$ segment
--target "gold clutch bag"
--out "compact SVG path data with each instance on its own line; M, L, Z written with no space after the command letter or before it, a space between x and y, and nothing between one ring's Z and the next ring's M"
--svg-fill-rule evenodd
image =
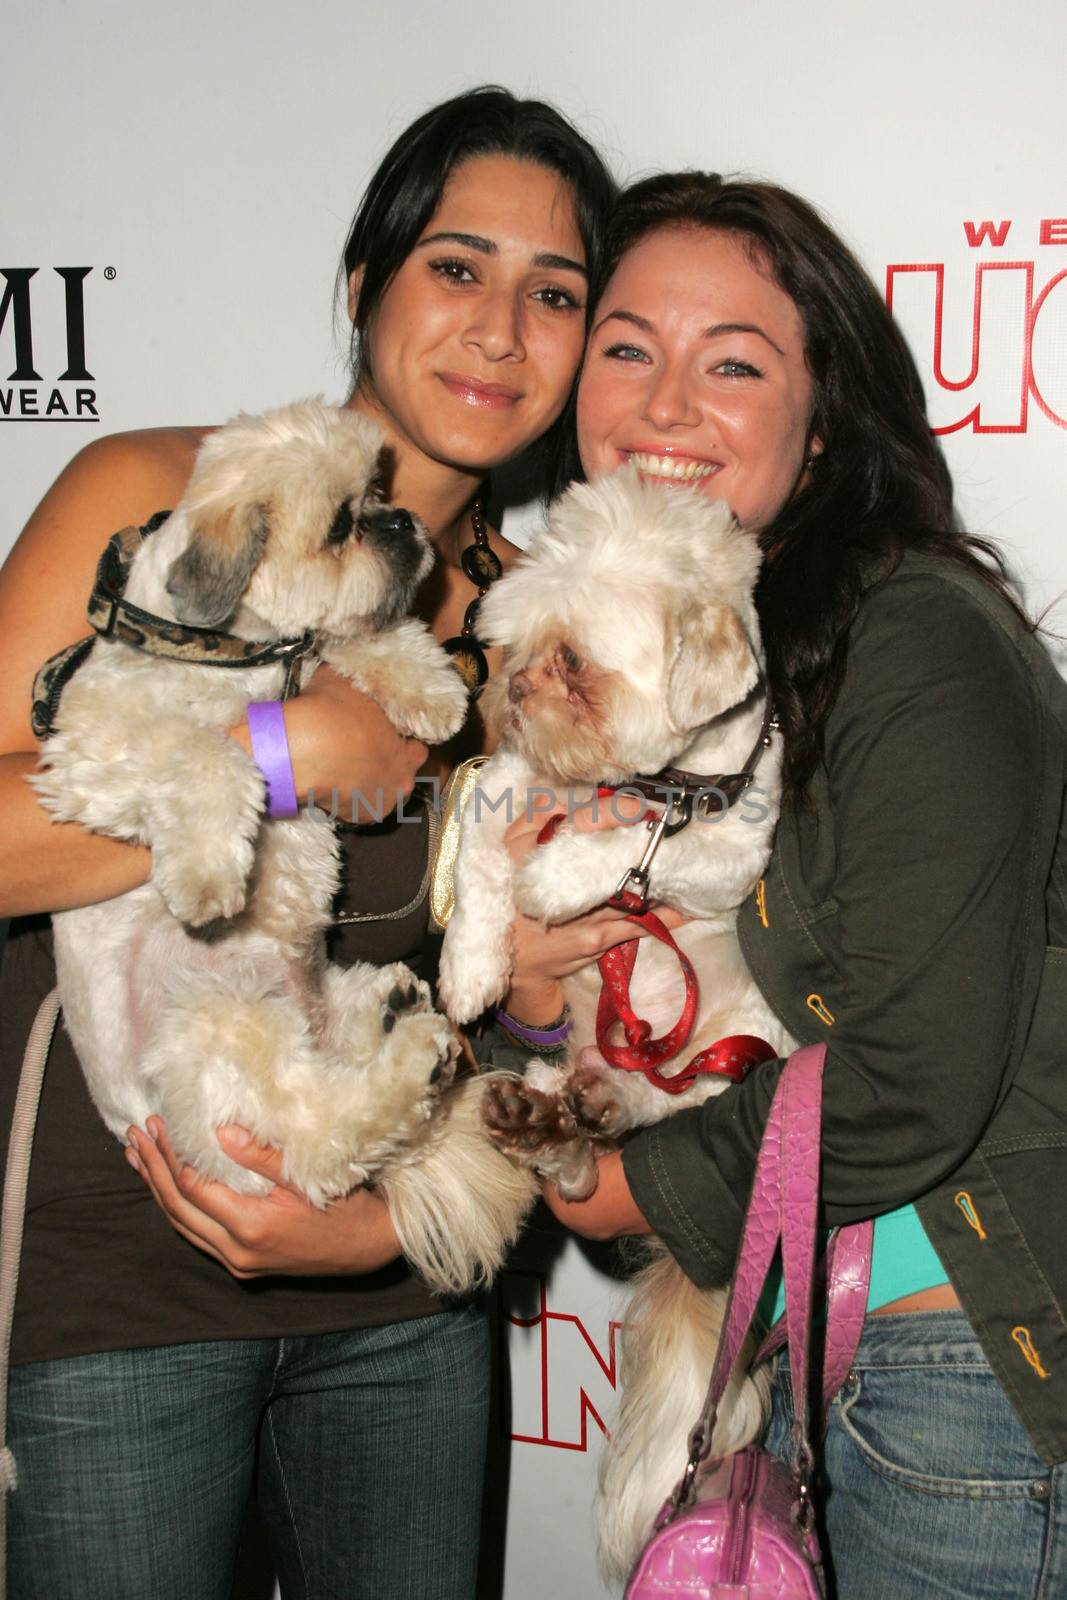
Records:
M483 754L466 760L455 767L441 795L436 838L430 842L433 855L430 871L428 915L430 931L443 934L454 908L454 872L464 811L476 789L480 769L489 758Z

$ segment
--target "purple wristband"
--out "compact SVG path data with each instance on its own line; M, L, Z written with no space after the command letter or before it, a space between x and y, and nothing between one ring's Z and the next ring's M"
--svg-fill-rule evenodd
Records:
M253 759L266 781L269 817L276 819L297 817L299 809L282 705L279 701L250 703L246 709Z
M512 1017L502 1008L498 1007L495 1011L496 1020L509 1033L526 1043L546 1049L551 1049L565 1044L573 1028L573 1023L570 1017L566 1015L560 1024L547 1028L534 1028L523 1024Z

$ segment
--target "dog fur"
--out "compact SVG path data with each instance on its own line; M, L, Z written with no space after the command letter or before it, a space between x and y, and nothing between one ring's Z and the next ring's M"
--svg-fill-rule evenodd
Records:
M501 734L501 749L479 776L484 804L468 804L456 873L456 907L445 941L439 994L453 1021L468 1023L508 990L514 908L546 923L561 923L606 902L641 855L647 835L643 826L582 833L566 823L514 873L502 836L510 816L530 808L562 811L563 789L579 804L602 782L614 784L670 766L703 773L738 772L759 739L766 703L758 625L752 596L760 559L756 541L697 491L643 483L631 468L594 484L575 487L554 507L548 530L484 601L479 622L485 637L505 648L505 673L491 689L488 709ZM598 1515L602 1563L609 1576L624 1578L684 1464L684 1442L703 1401L722 1322L726 1295L695 1289L661 1244L652 1242L625 1315L619 1417L602 1463ZM756 767L757 786L718 820L698 818L661 843L652 868L651 897L691 917L674 935L696 968L701 993L695 1028L678 1066L727 1033L756 1034L784 1053L793 1043L760 994L743 960L736 936L736 909L756 885L769 854L778 805L780 753L775 735ZM500 1073L482 1081L484 1118L497 1147L579 1199L596 1185L596 1153L631 1130L722 1092L729 1080L705 1075L681 1095L666 1095L640 1075L610 1068L594 1046L600 978L595 962L563 983L575 1024L563 1067L532 1060L521 1080ZM679 1016L682 989L676 957L655 940L642 940L630 990L635 1009L661 1035ZM756 1437L765 1418L766 1381L737 1373L720 1410L714 1449L725 1453Z
M413 1160L454 1071L457 1049L449 1024L433 1008L429 990L404 965L332 967L324 944L339 872L336 834L319 812L266 822L264 777L227 731L243 719L249 701L278 698L284 677L281 664L226 670L145 654L113 639L101 638L63 693L55 734L42 749L39 772L30 780L54 818L152 848L151 881L118 899L58 914L53 919L63 1014L100 1114L117 1137L155 1112L165 1119L175 1150L204 1175L258 1193L271 1185L225 1157L215 1136L218 1125L235 1121L284 1153L284 1177L319 1205L371 1179L385 1184L390 1163ZM302 667L304 681L322 660L376 700L404 735L437 742L456 732L466 712L466 693L447 656L422 624L403 617L434 556L426 532L406 513L382 504L376 488L382 440L367 419L314 401L237 419L206 438L181 504L133 558L126 599L164 619L216 628L259 642L314 631L316 653Z

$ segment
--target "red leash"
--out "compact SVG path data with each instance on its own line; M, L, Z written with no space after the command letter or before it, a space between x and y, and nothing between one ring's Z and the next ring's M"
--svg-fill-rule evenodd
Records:
M651 911L631 914L627 917L677 954L686 987L681 1016L666 1035L652 1040L650 1025L635 1015L629 999L629 983L634 969L640 941L632 940L608 950L597 962L603 981L596 1021L596 1044L605 1061L617 1068L642 1072L652 1085L670 1094L682 1094L703 1074L723 1075L739 1083L753 1066L777 1054L766 1041L751 1035L726 1036L695 1055L678 1073L667 1076L657 1069L680 1053L691 1035L700 992L692 964L659 918ZM611 1044L608 1033L616 1022L621 1022L627 1042L626 1046Z
M685 993L680 1017L670 1030L658 1039L651 1038L651 1024L635 1015L628 992L640 941L633 939L609 949L597 961L603 984L599 999L596 1023L597 1049L612 1067L643 1073L652 1085L670 1094L681 1094L690 1088L698 1076L709 1074L723 1075L738 1083L752 1067L777 1055L769 1044L756 1036L736 1035L724 1037L697 1054L681 1071L668 1077L659 1070L660 1065L679 1055L692 1033L699 996L697 977L691 962L661 920L646 907L641 896L622 889L608 902L628 912L626 917L676 953L683 974ZM538 833L537 844L550 841L563 817L557 814L549 819ZM614 1024L621 1022L627 1045L613 1045L608 1038ZM599 789L599 798L612 794L612 789ZM643 820L654 823L659 819L649 812Z

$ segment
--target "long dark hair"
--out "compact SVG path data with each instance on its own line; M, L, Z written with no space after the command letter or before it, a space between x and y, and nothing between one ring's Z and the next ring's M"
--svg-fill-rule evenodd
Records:
M426 111L397 138L369 182L350 227L338 274L340 287L346 286L353 270L364 268L351 336L350 361L353 382L358 381L361 365L369 371L368 329L393 276L411 252L439 204L449 175L461 163L476 156L505 155L536 164L559 175L571 190L591 288L599 281L606 223L617 194L616 183L593 146L557 109L539 100L519 99L504 88L488 85L472 89ZM550 460L558 453L558 422L543 445ZM592 291L586 313L591 315Z
M757 596L770 686L785 735L786 792L801 793L821 756L824 725L840 689L847 661L848 633L872 570L889 573L907 549L937 552L978 575L1019 613L1001 556L989 542L964 534L956 520L949 470L928 425L921 382L908 348L873 282L841 239L811 205L785 189L767 183L725 180L715 174L688 172L655 176L633 185L620 198L606 242L601 291L622 258L640 239L662 228L694 227L727 233L746 242L754 259L791 298L801 314L814 395L810 432L824 446L803 486L760 536L767 555Z

